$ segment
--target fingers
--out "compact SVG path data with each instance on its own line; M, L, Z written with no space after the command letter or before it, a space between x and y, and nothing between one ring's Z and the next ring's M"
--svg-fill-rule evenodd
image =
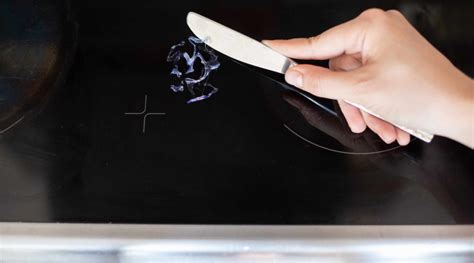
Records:
M358 108L342 100L338 100L342 112L352 132L357 133L361 133L365 130L367 126L382 138L386 143L390 144L396 140L401 145L407 145L410 140L409 134L378 118L366 113L362 113ZM347 55L344 55L337 57L330 60L330 65L331 70L342 73L360 68L361 62L357 56ZM324 77L324 73L320 73Z
M375 133L379 135L379 136L385 143L390 144L394 142L397 138L397 132L394 126L374 116L363 111L361 112L365 122L370 129Z
M297 38L285 40L263 40L262 42L266 45L278 52L288 57L298 59L318 59L315 51L317 47L316 42L317 42L316 37L310 37L308 38Z
M286 73L285 78L287 82L314 95L321 97L332 99L344 99L351 96L354 93L359 82L357 79L357 70L346 72L340 72L332 71L326 68L309 65L298 65L290 68Z
M357 133L361 133L365 130L367 126L382 138L387 144L397 141L399 145L404 146L408 145L410 141L410 134L400 129L395 127L391 124L384 121L372 115L366 113L362 113L359 109L348 103L344 101L338 101L342 112L352 132ZM366 119L370 119L368 123L366 123Z
M397 134L397 141L399 144L400 145L404 146L409 144L410 140L410 134L402 130L397 128L396 130Z
M357 61L348 57L342 57L334 61L333 66L334 70L343 69L356 68L352 71L332 71L325 68L309 65L301 65L295 66L289 69L285 77L287 82L311 93L317 96L338 100L339 104L351 130L356 133L361 133L368 127L377 134L379 135L382 140L388 144L392 143L396 140L401 145L407 145L410 140L410 135L396 128L391 124L365 112L361 111L357 108L343 101L345 97L349 97L357 88L358 83L357 78Z
M357 133L362 133L366 128L367 127L362 115L359 109L353 106L342 100L339 100L338 102L341 110L352 132Z
M351 54L363 52L363 47L365 36L365 29L366 25L365 21L359 18L357 18L332 28L315 37L305 38L298 38L286 40L266 40L262 42L280 53L289 57L299 59L312 59L321 60L333 58L345 54Z
M390 144L396 140L400 146L404 146L409 144L410 140L410 134L400 129L395 127L391 124L384 121L372 115L366 113L362 113L358 108L344 101L338 101L342 112L352 132L357 133L361 133L365 130L367 126L382 138L386 143ZM365 123L367 119L369 119L369 123Z

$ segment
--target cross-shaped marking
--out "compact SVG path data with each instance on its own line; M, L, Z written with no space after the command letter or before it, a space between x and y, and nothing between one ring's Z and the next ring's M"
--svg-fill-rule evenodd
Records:
M123 114L126 115L132 115L143 116L143 120L142 131L144 134L146 131L146 123L147 119L149 116L158 115L166 115L166 113L160 112L147 112L147 95L145 95L144 102L144 107L142 111L140 112L127 112Z

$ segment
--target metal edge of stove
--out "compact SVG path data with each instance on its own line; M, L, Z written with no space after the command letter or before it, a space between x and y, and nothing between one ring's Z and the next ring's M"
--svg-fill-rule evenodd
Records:
M154 225L96 224L29 223L0 223L0 263L19 262L112 262L272 262L377 262L391 260L406 262L474 262L474 225L444 226L440 225L382 226L252 226L230 225Z

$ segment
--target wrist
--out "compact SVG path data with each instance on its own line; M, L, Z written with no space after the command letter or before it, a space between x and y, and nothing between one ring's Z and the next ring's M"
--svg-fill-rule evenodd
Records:
M474 81L462 73L462 77L458 78L456 82L451 83L456 86L451 89L445 89L451 94L446 94L446 104L440 106L440 110L442 110L442 117L439 124L440 128L439 135L455 140L471 148L474 148Z

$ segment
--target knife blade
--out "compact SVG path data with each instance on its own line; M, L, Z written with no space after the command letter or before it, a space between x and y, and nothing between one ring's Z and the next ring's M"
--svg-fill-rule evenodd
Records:
M275 51L262 43L203 16L193 12L189 12L187 16L187 23L192 32L206 44L221 53L239 61L255 66L279 73L285 74L289 67L297 65L293 60ZM409 128L392 123L391 124L408 133L426 142L430 142L434 136L431 134L421 130ZM358 104L347 101L350 104L372 115L384 120L381 116Z
M198 14L190 11L187 16L187 23L189 27L194 34L208 45L221 53L248 64L269 70L279 73L284 74L291 65L296 64L292 60L268 47L260 42L253 39L216 22Z

